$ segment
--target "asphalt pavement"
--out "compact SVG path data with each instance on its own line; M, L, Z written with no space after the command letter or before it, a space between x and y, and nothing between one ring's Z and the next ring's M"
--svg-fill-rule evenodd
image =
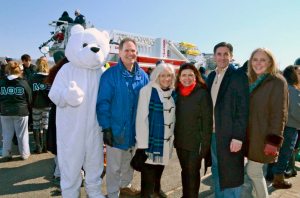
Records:
M7 198L16 198L14 197L30 198L61 197L60 190L52 181L52 178L54 166L53 155L50 153L36 154L32 154L28 160L22 160L18 154L17 147L14 145L14 153L13 160L5 163L0 157L0 197ZM169 165L165 169L162 178L162 189L170 198L178 198L182 196L181 180L180 173L180 167L175 150L174 149L173 157ZM277 190L272 187L270 183L268 183L268 187L270 198L300 198L300 174L298 171L298 176L289 179L293 184L293 188L286 190ZM199 193L199 197L208 198L212 198L214 197L212 177L209 169L205 176L202 168L201 173L202 178ZM242 198L251 198L251 185L246 175L245 176L245 184L243 185ZM140 187L140 173L135 172L133 182L133 186L139 189ZM106 194L105 176L104 178L102 187L102 191ZM81 189L81 197L87 197L83 186ZM300 171L300 163L297 161L297 167Z

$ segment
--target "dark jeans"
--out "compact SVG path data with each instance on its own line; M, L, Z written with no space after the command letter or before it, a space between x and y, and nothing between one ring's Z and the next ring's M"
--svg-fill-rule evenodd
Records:
M300 130L297 130L298 136L295 147L295 149L299 148L300 144Z
M177 148L176 150L179 160L182 171L181 170L181 174L183 193L183 197L186 198L198 198L198 196L200 185L200 178L201 158L199 152L191 151L189 151L182 149Z
M161 189L161 185L160 182L164 167L163 165L159 165L145 164L142 169L141 172L141 197L143 198L147 198L153 196L154 193L159 193Z
M236 187L232 188L226 188L223 190L222 191L220 187L219 176L218 160L217 155L216 138L216 134L214 133L212 134L211 145L211 149L212 165L211 169L212 173L212 177L214 182L214 188L215 198L237 198L241 197L241 186Z
M284 140L279 152L278 160L274 165L272 169L274 175L275 174L284 174L285 169L286 171L287 166L292 154L297 140L298 134L296 128L289 127L285 127L283 137L284 135Z

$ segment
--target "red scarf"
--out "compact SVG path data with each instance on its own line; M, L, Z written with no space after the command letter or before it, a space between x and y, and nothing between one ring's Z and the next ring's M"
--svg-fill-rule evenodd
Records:
M185 87L179 82L178 86L179 88L180 95L185 96L187 96L192 92L196 85L196 81L194 82L189 86Z

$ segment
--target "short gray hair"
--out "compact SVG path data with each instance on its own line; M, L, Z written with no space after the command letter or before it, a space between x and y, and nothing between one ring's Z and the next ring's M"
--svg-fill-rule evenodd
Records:
M165 69L169 69L171 71L172 75L172 82L170 87L173 88L174 88L175 82L176 79L174 66L172 64L166 63L163 62L163 63L158 64L154 69L151 74L150 79L150 81L155 82L159 84L157 80L159 76Z

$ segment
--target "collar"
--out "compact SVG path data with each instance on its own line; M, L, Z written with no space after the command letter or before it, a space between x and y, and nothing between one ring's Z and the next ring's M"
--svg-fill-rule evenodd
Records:
M124 64L121 59L120 57L119 62L122 66L124 70L128 71L130 73L135 73L136 69L136 62L134 62L132 71L129 71Z
M126 77L134 77L136 81L137 80L140 80L141 78L141 74L139 70L139 66L137 62L134 63L133 70L132 72L128 71L125 66L121 60L120 58L118 63L120 67L119 67L123 76Z
M153 81L149 82L150 85L158 90L162 92L170 92L168 91L172 92L173 90L172 86L171 88L170 86L167 90L163 90L157 82Z
M42 72L40 72L36 73L44 76L48 76L48 73Z
M185 96L187 96L191 94L197 84L195 80L192 84L187 87L184 87L181 83L180 81L178 84L178 86L180 95Z
M163 102L168 101L172 96L172 92L175 90L172 88L168 89L170 90L165 91L161 88L159 84L154 81L152 81L149 83L151 87L156 88L156 89L159 94L159 95L161 102Z
M217 75L222 74L224 74L226 72L229 67L229 64L228 66L222 69L218 69L218 67L215 67L217 68L213 71L215 71Z
M16 75L9 75L7 76L8 80L12 80L18 78L20 76Z
M27 67L23 64L22 64L24 69L29 68L33 65L31 64Z

